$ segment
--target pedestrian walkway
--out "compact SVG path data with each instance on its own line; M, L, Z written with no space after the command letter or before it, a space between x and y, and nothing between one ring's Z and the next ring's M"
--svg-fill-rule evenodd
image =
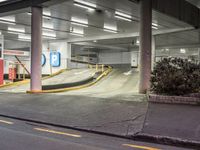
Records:
M36 95L26 94L22 94L0 93L0 114L5 116L9 116L31 120L39 121L54 124L81 129L117 135L122 136L127 136L135 134L141 131L147 109L147 104L145 96L139 95L135 96L134 99L127 101L117 99L107 98L98 98L82 96L73 96L46 94Z

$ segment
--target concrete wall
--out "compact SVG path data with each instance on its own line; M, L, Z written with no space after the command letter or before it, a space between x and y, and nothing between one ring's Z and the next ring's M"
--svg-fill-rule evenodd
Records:
M104 64L111 64L109 65L114 64L114 65L117 64L131 64L131 53L129 52L107 52L103 51L101 52L100 50L98 58L100 65L101 63Z
M46 63L42 68L42 73L45 74L54 73L62 69L66 69L67 67L67 61L68 57L67 54L68 46L67 42L57 42L53 43L45 42L43 44L43 53L46 57ZM61 53L61 63L60 67L51 67L50 64L50 51L56 51Z
M46 58L46 63L42 68L42 74L48 74L56 72L62 69L66 69L67 67L68 62L67 60L71 58L71 54L70 45L66 42L43 42L43 54L45 54ZM12 49L23 50L24 48L28 49L26 48L30 47L30 43L18 41L5 41L5 49ZM51 67L50 64L50 50L53 51L57 51L61 53L61 63L60 67ZM14 61L15 63L16 59L13 57L15 56L7 56L5 57L6 63L5 61L4 69L5 73L8 73L9 61ZM24 63L29 71L30 71L30 57L19 57L22 62L23 63ZM23 69L19 69L22 70L19 72L23 73Z

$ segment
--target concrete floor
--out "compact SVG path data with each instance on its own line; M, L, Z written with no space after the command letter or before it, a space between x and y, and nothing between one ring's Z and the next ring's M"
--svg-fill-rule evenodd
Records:
M113 69L113 71L106 77L94 85L90 87L79 90L74 91L70 91L61 93L56 93L59 95L80 95L92 97L105 98L111 98L129 100L134 99L134 96L138 94L139 78L139 72L132 69L131 70L127 68L123 69L124 68L119 68L117 69Z

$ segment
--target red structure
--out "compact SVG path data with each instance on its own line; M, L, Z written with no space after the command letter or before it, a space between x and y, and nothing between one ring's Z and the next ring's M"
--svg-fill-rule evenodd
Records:
M0 59L0 85L4 84L4 64L3 59Z
M12 80L16 79L16 68L9 68L9 80L10 80L14 81Z

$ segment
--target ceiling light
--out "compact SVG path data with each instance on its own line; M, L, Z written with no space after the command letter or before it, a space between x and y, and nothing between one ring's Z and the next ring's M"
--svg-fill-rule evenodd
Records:
M54 26L52 22L43 22L43 28L52 29L54 29Z
M19 36L18 34L18 39L29 40L31 40L31 36L29 35L24 34L20 34Z
M0 23L10 24L15 25L15 20L16 22L15 17L16 16L6 16L4 17L0 17Z
M47 19L51 19L51 11L47 9L43 9L43 18Z
M182 48L180 49L180 53L185 54L186 53L186 49Z
M8 1L6 0L0 0L0 4L2 2Z
M152 23L152 26L158 27L158 24L156 23Z
M55 41L56 37L43 36L44 39L54 39Z
M81 26L88 27L88 20L84 19L76 18L77 17L72 17L71 20L72 21L71 24L77 25Z
M113 33L117 33L117 27L116 26L112 26L105 24L104 25L104 31Z
M48 37L52 37L56 38L56 33L54 32L49 32L43 31L43 34L41 35Z
M122 17L131 19L132 17L132 16L118 11L115 11L115 15L122 16Z
M14 32L25 33L25 28L21 27L8 27L8 31Z
M17 24L13 22L3 21L0 20L0 23L12 25L16 25Z
M117 31L104 28L104 31L113 33L117 33Z
M119 19L120 19L131 22L132 20L132 16L118 11L115 11L115 17Z
M127 21L131 22L133 20L119 16L115 15L115 19L116 18Z
M83 1L84 0L74 0L74 5L76 6L90 10L95 10L97 6L96 5L96 4L91 3Z
M152 26L152 29L154 29L158 30L158 27Z
M136 40L136 45L139 45L140 43L139 39Z
M51 19L51 12L49 11L43 11L43 18L45 19L49 19L47 20ZM31 16L33 14L30 12L26 13Z

